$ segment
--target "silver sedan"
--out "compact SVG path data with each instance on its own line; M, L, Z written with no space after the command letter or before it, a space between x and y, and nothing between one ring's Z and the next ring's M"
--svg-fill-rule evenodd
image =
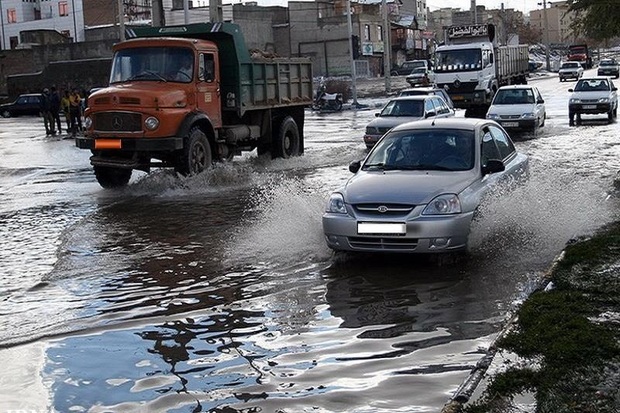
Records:
M517 152L508 134L495 121L470 118L443 118L411 122L395 127L380 140L363 161L352 162L348 167L354 174L342 188L330 195L322 221L326 244L334 250L355 251L421 253L435 253L465 250L474 213L490 189L498 184L520 182L529 175L529 163L527 155Z

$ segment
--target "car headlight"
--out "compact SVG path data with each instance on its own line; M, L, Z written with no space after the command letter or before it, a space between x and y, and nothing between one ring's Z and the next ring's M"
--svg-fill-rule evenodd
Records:
M581 100L577 98L571 98L568 102L572 104L581 103Z
M609 98L605 97L604 98L600 98L599 101L601 103L608 103L610 101Z
M457 214L462 212L459 197L455 194L444 194L436 197L429 203L423 211L421 215L438 215Z
M152 117L148 117L144 122L146 129L150 130L154 130L158 127L159 123L159 121L157 118L150 116Z
M521 115L521 118L525 119L534 118L534 113L525 113Z
M84 129L89 129L92 127L93 121L92 123L92 119L90 116L86 116L88 117L85 117L83 124Z
M494 113L490 113L485 116L489 119L496 120L500 119L500 118L499 114Z
M330 197L327 203L326 208L326 212L335 213L346 214L347 212L343 196L339 193L333 193Z

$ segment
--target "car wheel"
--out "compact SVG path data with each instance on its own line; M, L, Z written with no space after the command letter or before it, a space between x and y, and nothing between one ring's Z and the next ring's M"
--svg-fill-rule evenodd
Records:
M545 126L546 118L546 113L543 114L542 124L541 122L540 127L544 127Z
M610 109L610 111L606 114L608 115L608 119L609 123L612 123L614 119L614 109Z
M8 118L12 115L11 114L9 110L3 110L1 113L2 117L7 118Z

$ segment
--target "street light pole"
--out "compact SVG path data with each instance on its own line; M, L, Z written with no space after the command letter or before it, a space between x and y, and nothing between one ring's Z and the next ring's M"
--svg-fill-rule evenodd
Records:
M389 23L388 17L387 4L386 0L382 0L382 5L383 23L384 29L383 28L384 41L384 66L385 88L386 92L391 92L391 81L390 76L391 66L390 43L391 29Z
M118 0L118 14L119 22L120 40L123 41L126 39L125 34L124 7L123 0Z
M547 13L546 0L543 0L543 15L545 27L545 51L546 65L546 69L547 71L551 71L550 65L549 44L549 30Z
M351 68L352 84L352 90L353 106L358 107L356 85L356 74L354 57L353 52L352 29L351 6L350 0L346 0L347 12L348 34L349 43L350 55Z
M0 45L0 50L4 50L5 48L5 42L4 23L4 13L2 7L2 1L0 0L0 23L2 34L2 42Z

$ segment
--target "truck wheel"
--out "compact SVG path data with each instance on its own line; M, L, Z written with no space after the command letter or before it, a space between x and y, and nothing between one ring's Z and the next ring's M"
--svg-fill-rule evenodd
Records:
M286 158L300 155L300 137L299 130L296 123L292 117L289 116L285 117L280 125L277 135L274 140L272 153L275 157Z
M101 187L106 188L116 188L126 186L130 179L132 174L132 169L127 169L115 168L99 166L94 166L94 172L97 180Z
M210 145L203 131L197 127L193 127L190 131L188 135L184 140L184 148L182 153L175 166L175 170L179 173L185 176L198 174L212 165L212 153Z

